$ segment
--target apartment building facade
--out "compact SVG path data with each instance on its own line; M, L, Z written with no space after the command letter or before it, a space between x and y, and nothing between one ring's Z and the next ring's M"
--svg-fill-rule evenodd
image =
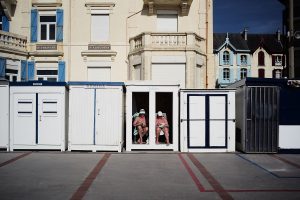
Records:
M5 1L5 5L12 4L11 15L8 19L10 26L9 34L19 34L19 38L24 39L23 56L17 59L23 60L23 72L20 65L20 74L16 80L79 81L117 81L138 80L171 81L180 83L185 88L202 88L213 87L215 78L212 42L212 0L176 0L172 1L154 0L101 0L97 1L87 0L26 0L22 1ZM1 58L3 52L1 48Z
M225 87L233 83L246 77L273 78L282 78L283 70L285 67L285 60L286 58L283 45L284 41L278 30L275 34L248 34L246 29L243 33L214 33L214 49L216 73L216 87Z

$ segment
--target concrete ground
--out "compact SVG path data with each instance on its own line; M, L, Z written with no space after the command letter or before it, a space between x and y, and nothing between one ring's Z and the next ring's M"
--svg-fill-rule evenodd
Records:
M262 154L200 153L189 154L166 152L105 153L50 152L0 152L0 199L118 199L122 200L145 199L153 200L158 199L189 199L291 199L300 199L300 154L276 154L272 155Z

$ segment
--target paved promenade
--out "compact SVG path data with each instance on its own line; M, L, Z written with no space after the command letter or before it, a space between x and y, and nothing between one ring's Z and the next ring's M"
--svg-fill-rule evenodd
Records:
M300 199L300 154L276 154L272 155L262 154L247 154L233 153L221 154L214 153L190 154L166 152L100 153L54 152L0 152L0 199L101 199L139 200L144 199L150 200L163 199L177 200L182 199L252 199Z

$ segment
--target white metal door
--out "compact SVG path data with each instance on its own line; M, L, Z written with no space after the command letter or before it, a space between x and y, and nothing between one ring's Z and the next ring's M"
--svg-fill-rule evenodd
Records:
M77 88L71 89L70 96L70 121L71 127L70 131L71 143L74 144L87 144L91 145L94 144L94 113L95 89Z
M119 133L121 132L120 127L121 129L120 122L122 113L122 109L120 100L122 99L121 93L120 93L119 89L96 89L96 107L95 120L96 124L95 125L95 130L96 144L101 145L118 145L118 137L120 137Z
M226 122L226 109L227 105L225 96L209 96L209 132L210 140L209 145L214 147L221 146L225 146L226 144L226 129L227 131Z
M62 100L62 96L58 94L38 94L38 127L37 125L38 131L37 129L38 135L38 139L37 143L39 144L54 145L58 145L62 143L62 123L64 123L64 121L62 117L62 112L61 106Z
M13 110L13 143L19 145L34 145L37 143L36 136L37 132L36 127L36 98L37 98L36 94L14 94L13 99L14 99Z
M203 147L205 146L206 134L205 135L206 127L205 129L206 121L206 114L205 116L206 111L205 100L205 96L189 96L189 106L188 110L189 114L188 115L189 119L188 120L189 125L188 128L188 141L189 139L188 146L191 147Z

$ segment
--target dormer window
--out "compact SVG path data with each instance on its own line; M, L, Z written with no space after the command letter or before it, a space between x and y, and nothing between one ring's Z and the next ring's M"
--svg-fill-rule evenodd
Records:
M243 68L242 68L240 72L240 76L242 80L243 79L247 77L247 69Z
M228 68L224 68L223 71L223 80L230 80L230 69Z
M228 51L224 51L223 54L223 64L225 65L229 65L230 61L230 55Z

